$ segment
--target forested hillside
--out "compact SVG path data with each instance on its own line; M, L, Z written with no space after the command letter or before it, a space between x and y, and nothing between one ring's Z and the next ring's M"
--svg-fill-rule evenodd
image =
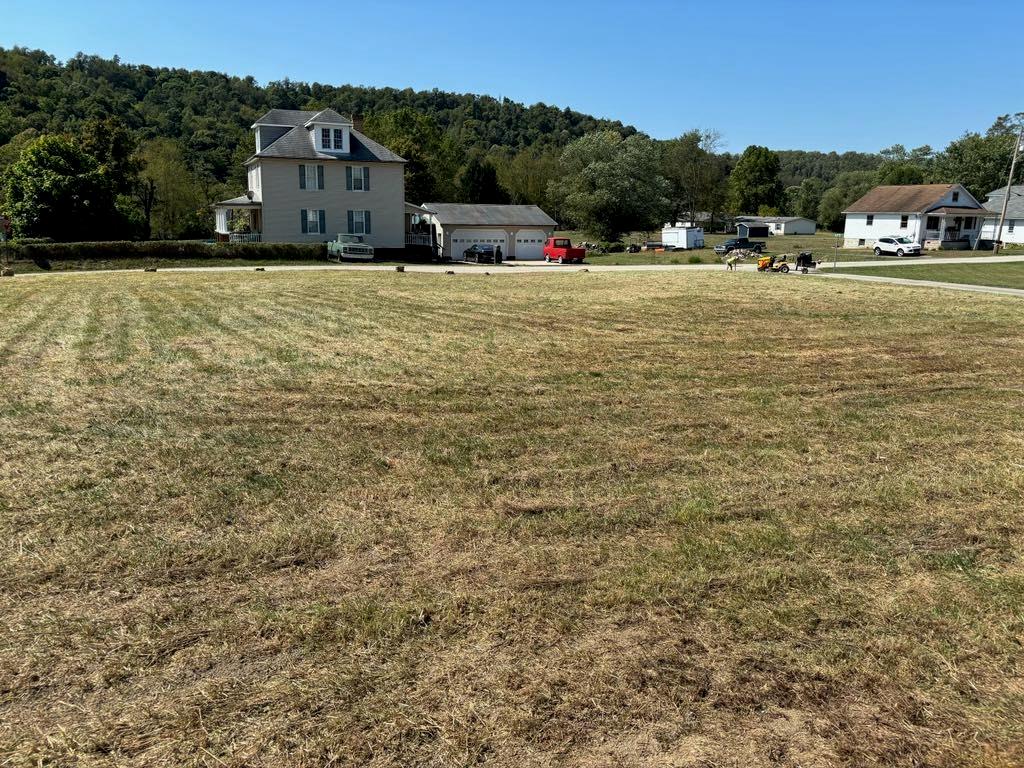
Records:
M357 117L409 107L435 120L438 126L462 147L484 151L558 148L593 130L612 129L627 135L636 131L616 121L602 120L574 111L541 104L530 105L469 94L304 83L285 80L261 86L251 77L236 77L218 73L136 65L80 54L62 64L43 51L0 48L0 146L28 128L43 132L77 131L89 118L119 118L142 139L161 137L182 141L197 168L224 182L234 168L232 154L239 145L249 146L251 123L269 108L316 109L328 106Z

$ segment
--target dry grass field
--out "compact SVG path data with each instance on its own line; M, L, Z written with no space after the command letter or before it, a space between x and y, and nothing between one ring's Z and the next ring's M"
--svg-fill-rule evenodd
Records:
M504 766L519 768L642 766L1014 766L1024 764L1024 304L1012 298L719 273L477 276L329 273L140 274L22 277L0 282L0 611L0 766Z

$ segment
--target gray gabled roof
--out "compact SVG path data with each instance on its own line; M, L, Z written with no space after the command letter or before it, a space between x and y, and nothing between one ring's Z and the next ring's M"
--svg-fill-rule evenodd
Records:
M352 120L344 117L334 110L329 108L319 111L307 120L304 124L315 123L346 124L352 124Z
M303 125L316 115L317 111L290 110L278 109L271 109L257 120L252 127L263 125L286 126L299 126Z
M557 222L536 205L465 204L425 202L422 207L432 212L437 222L443 226L521 226L554 227Z
M1010 196L1007 208L1007 217L1016 219L1024 218L1024 185L1015 185L1010 188ZM1006 190L1005 186L988 193L985 208L993 212L990 216L998 217L1001 211Z
M350 152L346 154L335 152L323 152L317 149L308 129L300 125L292 129L251 157L246 162L259 158L337 160L349 162L368 162L401 163L407 162L400 156L354 129L350 130Z
M308 123L315 122L342 124L352 124L351 120L344 117L331 108L317 111L272 109L258 119L252 126L293 126L290 130L266 146L258 153L249 158L246 162L259 158L338 160L350 162L384 162L405 163L405 159L356 130L350 129L350 153L323 152L316 149L310 130L305 127Z

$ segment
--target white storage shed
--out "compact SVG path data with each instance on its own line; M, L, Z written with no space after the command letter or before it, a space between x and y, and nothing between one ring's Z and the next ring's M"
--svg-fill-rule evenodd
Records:
M666 225L662 231L661 242L667 247L680 250L686 250L704 247L704 230L700 227Z

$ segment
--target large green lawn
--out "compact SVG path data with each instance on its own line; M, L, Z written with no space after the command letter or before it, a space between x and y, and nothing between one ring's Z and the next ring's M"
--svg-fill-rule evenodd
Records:
M304 272L26 276L0 281L0 765L9 766L749 766L1016 766L1024 763L1024 442L1021 435L1024 303L1007 297L954 295L882 285L721 273L475 275Z
M839 271L845 274L859 274L919 280L930 280L954 283L1006 287L1024 289L1024 263L986 263L982 264L912 264L884 267L858 267L844 268Z

